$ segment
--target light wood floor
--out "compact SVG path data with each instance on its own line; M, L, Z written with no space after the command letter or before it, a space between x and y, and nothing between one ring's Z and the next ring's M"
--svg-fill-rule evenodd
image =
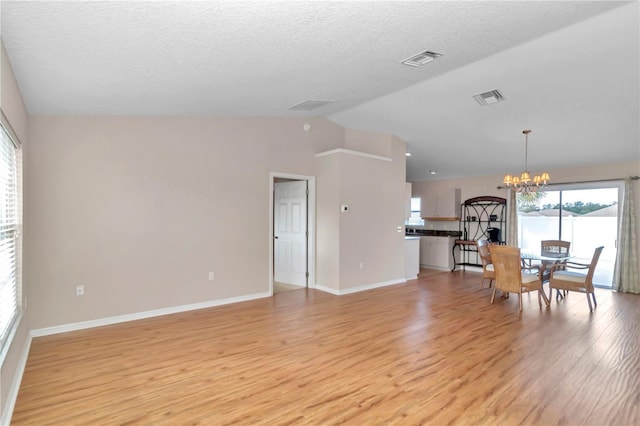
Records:
M279 293L287 291L291 291L302 290L306 288L301 286L293 285L274 281L273 286L273 292L275 293Z
M550 308L539 309L536 294L524 296L524 312L519 316L516 296L490 305L490 289L479 290L480 273L422 271L419 281L338 297L313 290L285 292L270 298L34 339L11 424L94 425L136 424L157 425L277 425L314 424L383 425L444 424L640 425L640 297L597 290L598 308L590 315L585 295L573 293L565 301L552 301Z

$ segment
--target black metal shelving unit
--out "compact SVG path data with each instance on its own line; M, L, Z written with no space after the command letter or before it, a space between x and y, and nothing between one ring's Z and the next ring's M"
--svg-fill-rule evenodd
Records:
M476 241L484 238L495 244L505 244L506 240L506 198L492 196L481 196L466 200L461 205L461 217L459 223L459 229L461 238L456 240L452 250L453 262L452 272L459 266L482 266L478 253ZM456 251L458 252L460 259L456 259Z

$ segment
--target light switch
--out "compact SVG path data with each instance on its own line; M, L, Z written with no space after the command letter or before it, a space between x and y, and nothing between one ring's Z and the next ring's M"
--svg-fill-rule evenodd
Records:
M341 205L341 212L348 212L348 205Z

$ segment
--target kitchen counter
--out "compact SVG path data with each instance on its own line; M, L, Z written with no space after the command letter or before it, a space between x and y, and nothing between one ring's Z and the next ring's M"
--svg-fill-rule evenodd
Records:
M419 259L420 241L420 237L414 236L405 236L405 276L406 280L416 279L418 277L419 269Z
M431 236L448 237L461 238L461 231L432 230L417 230L414 232L406 232L405 235L408 236L414 236L418 237L423 236Z

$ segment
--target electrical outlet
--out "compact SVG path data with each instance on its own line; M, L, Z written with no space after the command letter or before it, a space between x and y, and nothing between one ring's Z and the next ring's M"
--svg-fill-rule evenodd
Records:
M213 272L209 272L208 278L211 282L212 281L215 279L215 273Z
M77 285L76 288L76 296L83 296L85 294L84 285Z

